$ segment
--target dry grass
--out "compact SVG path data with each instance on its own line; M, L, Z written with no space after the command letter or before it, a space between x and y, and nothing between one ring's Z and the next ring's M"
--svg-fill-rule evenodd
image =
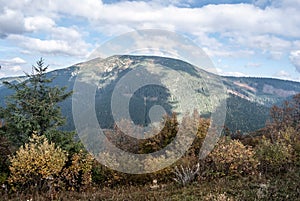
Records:
M87 200L94 201L98 200L115 201L165 201L174 201L181 200L185 201L202 200L232 201L239 200L244 201L251 200L299 200L300 194L300 185L299 181L300 175L299 171L291 171L291 172L271 178L255 178L251 177L231 178L226 177L209 181L198 181L184 187L180 187L174 183L170 183L166 185L159 184L160 187L155 189L151 189L151 184L140 186L125 185L112 188L108 187L101 188L95 187L83 192L75 192L67 191L58 193L56 196L50 196L46 194L26 195L23 193L7 195L3 194L0 200L28 200L32 199L32 201L53 200L65 201L74 200Z

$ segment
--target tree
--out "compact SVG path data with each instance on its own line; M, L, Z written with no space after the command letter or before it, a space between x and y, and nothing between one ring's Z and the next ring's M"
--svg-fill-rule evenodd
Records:
M37 133L38 136L45 135L49 141L53 141L59 145L65 145L67 141L72 142L74 133L58 131L58 128L65 124L65 118L61 115L61 110L58 104L71 96L72 92L66 92L66 88L54 87L50 85L54 78L47 78L46 73L49 66L44 66L44 60L41 58L36 64L32 66L32 74L26 74L27 79L24 81L19 83L11 82L4 82L5 86L16 92L8 97L6 98L6 108L0 108L0 116L4 121L4 126L0 128L13 143L19 146L27 142L32 133Z
M271 132L271 138L273 142L276 138L275 134L282 133L279 131L284 131L288 128L293 128L297 134L298 133L300 132L300 94L296 94L298 95L293 96L292 100L284 102L281 107L279 106L273 106L270 111L271 121L267 126Z
M8 170L9 162L8 155L12 154L9 146L9 142L4 136L0 136L0 151L1 155L0 156L0 184L2 184L6 179L8 175L9 169Z

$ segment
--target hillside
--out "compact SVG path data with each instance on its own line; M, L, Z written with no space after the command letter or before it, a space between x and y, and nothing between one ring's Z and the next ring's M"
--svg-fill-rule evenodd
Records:
M169 58L144 56L114 56L104 60L98 59L74 65L63 69L53 71L46 74L50 77L55 77L53 85L66 86L68 90L72 90L76 79L79 68L91 68L96 67L101 70L92 78L99 81L99 85L95 96L96 102L96 111L98 120L102 128L110 128L114 124L110 105L112 93L118 81L128 72L134 69L138 66L147 66L150 62L163 69L160 73L164 83L169 88L158 87L154 85L146 88L140 89L133 94L129 107L132 119L136 124L148 124L150 120L147 115L151 107L155 104L162 105L168 113L175 110L180 115L180 111L175 107L178 107L178 100L173 100L168 89L172 90L177 90L179 94L181 89L172 89L175 76L171 70L177 70L185 79L189 80L190 87L182 86L188 89L186 93L193 93L197 99L201 99L200 113L209 117L211 109L211 104L208 98L206 88L204 87L206 83L205 76L214 76L206 71L200 71L200 75L195 73L195 68L191 65L185 62L178 60ZM250 132L263 127L268 117L268 112L271 106L275 104L279 104L285 100L289 99L294 94L300 93L300 83L296 82L267 78L235 77L221 77L227 92L227 107L225 124L232 131ZM63 113L67 118L67 125L62 129L71 130L75 129L72 116L72 100L69 99L61 104ZM0 84L0 106L5 104L5 97L12 93ZM19 77L7 78L0 79L1 84L3 80L14 82L21 81L25 78ZM146 105L143 100L145 96L152 98ZM187 100L185 104L188 108L194 107ZM87 75L87 79L92 79L91 75ZM170 70L164 70L167 66Z

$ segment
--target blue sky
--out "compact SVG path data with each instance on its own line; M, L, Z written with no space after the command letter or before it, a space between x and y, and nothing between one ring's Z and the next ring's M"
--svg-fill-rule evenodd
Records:
M24 72L30 72L32 64L41 57L45 58L45 62L49 64L51 70L66 67L79 62L86 61L91 53L100 45L110 39L133 30L153 28L167 30L183 34L191 39L209 55L220 75L268 77L300 81L300 0L292 0L190 0L186 1L178 0L148 0L144 1L106 0L65 0L61 1L47 0L0 0L0 64L2 68L0 72L0 77L20 75Z

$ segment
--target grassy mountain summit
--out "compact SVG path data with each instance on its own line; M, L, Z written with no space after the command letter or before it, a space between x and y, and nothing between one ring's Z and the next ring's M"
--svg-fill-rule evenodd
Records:
M183 112L182 105L190 110L197 108L205 116L209 116L213 108L217 103L210 98L210 85L221 86L218 82L210 81L213 74L197 68L186 62L176 59L152 56L141 56L119 55L103 59L98 58L62 69L57 70L47 73L47 76L55 78L52 84L59 86L67 86L67 90L72 90L80 69L87 70L85 75L80 77L97 84L97 88L95 98L95 107L98 120L102 128L111 128L114 123L111 108L111 102L112 94L119 81L126 76L126 74L138 68L147 68L147 74L142 75L145 79L149 78L156 83L148 86L142 87L134 91L130 94L123 94L124 98L130 95L129 109L130 117L135 124L143 124L147 125L150 121L149 113L153 105L161 105L169 115L173 111L179 114ZM300 92L300 83L296 82L267 78L235 77L219 77L226 89L226 98L227 104L225 125L232 131L250 132L258 129L264 127L265 123L269 116L269 110L272 105L280 103L294 95ZM63 129L73 130L74 126L72 114L72 102L70 98L61 104L63 113L67 118L67 125ZM0 84L0 104L4 105L5 96L11 93L7 88ZM0 82L5 81L16 82L21 81L25 78L19 77L7 78L0 79ZM200 104L196 107L191 100L186 99L189 96L193 97Z

